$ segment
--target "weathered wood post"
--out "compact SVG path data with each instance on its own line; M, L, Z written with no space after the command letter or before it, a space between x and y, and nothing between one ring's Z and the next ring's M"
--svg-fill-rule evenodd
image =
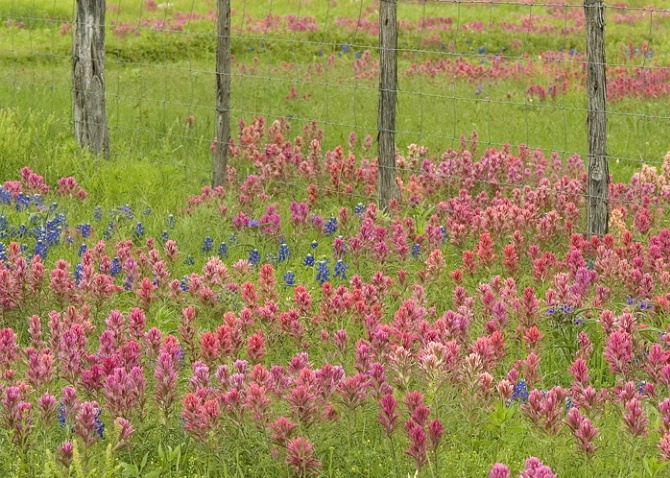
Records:
M379 30L380 68L378 115L378 204L380 210L387 211L391 199L400 199L400 192L396 180L395 143L395 128L397 93L397 49L398 35L397 12L397 0L380 0Z
M228 147L231 133L230 120L231 63L231 11L230 0L217 0L217 40L216 63L216 100L217 122L217 140L214 155L214 161L212 185L216 187L225 184L228 155Z
M604 11L603 0L584 0L587 38L587 83L588 105L587 121L588 125L588 168L587 191L587 236L597 235L601 237L607 233L609 213L608 202L608 192L609 176L607 156L607 124L606 101L606 75L604 29Z
M73 114L75 137L77 141L82 147L87 148L95 155L109 156L109 135L106 114L105 79L104 74L105 40L105 20L106 0L76 0L76 17L73 44L73 62L72 66L73 84L74 110Z

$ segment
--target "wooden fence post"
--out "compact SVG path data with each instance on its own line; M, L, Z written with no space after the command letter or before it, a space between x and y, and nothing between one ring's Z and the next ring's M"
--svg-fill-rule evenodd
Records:
M587 83L588 105L587 121L588 125L588 168L587 191L587 237L594 235L601 237L607 233L609 216L608 195L609 174L607 156L607 124L606 101L606 75L604 29L604 11L603 0L584 0L587 38Z
M87 148L95 155L109 156L109 135L106 114L105 82L104 73L105 41L105 20L106 0L76 0L76 17L73 44L73 62L72 66L73 84L74 110L73 114L75 135L76 140L82 147Z
M217 122L217 140L214 155L214 162L212 183L214 187L225 184L228 156L228 147L231 133L230 120L231 63L231 24L230 20L231 12L230 0L217 0L217 40L216 63L216 100Z
M378 205L380 210L387 211L391 199L400 199L400 192L396 180L395 143L395 128L397 93L397 47L398 35L397 12L397 0L380 0L379 29L380 69L378 116Z

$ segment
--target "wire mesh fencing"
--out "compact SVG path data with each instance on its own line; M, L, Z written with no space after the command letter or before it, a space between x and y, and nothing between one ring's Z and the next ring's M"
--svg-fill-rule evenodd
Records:
M575 152L587 158L586 24L583 2L445 1L398 1L396 145L401 156L418 146L438 155L474 138L482 148L526 147L558 152L564 159ZM323 151L347 142L352 131L361 138L378 135L380 1L374 0L231 0L230 112L233 138L238 141L238 121L263 116L269 123L281 117L289 119L296 135L315 120L324 131ZM211 151L217 128L216 96L217 2L180 0L170 2L109 0L106 5L105 87L111 152L151 157L174 157L208 181L211 174ZM605 6L608 137L608 156L614 177L622 179L645 164L660 166L667 148L665 132L669 119L670 73L666 41L670 10L633 1ZM63 131L74 130L72 64L76 1L0 0L0 107L48 118Z

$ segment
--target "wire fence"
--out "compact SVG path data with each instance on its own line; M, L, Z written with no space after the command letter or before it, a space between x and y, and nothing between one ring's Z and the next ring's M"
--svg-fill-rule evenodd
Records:
M587 158L586 40L584 6L582 2L398 1L398 88L395 142L402 155L410 144L425 145L436 154L458 146L476 130L480 147L524 146L558 152L563 158L575 153ZM269 122L282 116L289 119L297 130L315 119L325 132L323 150L346 143L350 133L377 135L379 76L379 0L231 0L231 102L232 134L235 138L237 120L264 116ZM106 6L106 48L105 71L107 114L112 154L165 155L188 161L195 174L210 179L211 150L216 130L216 1L179 0L161 3L150 0L109 0ZM670 24L670 9L630 2L605 6L606 59L608 104L608 156L613 176L622 179L645 164L660 165L668 147L665 133L670 116L670 62L666 40ZM0 0L0 107L52 117L62 129L73 128L72 41L77 8L75 0Z

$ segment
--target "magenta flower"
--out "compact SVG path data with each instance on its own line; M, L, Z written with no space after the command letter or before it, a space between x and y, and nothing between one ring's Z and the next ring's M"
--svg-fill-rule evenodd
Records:
M444 432L444 428L441 422L437 418L429 423L428 428L428 435L431 442L432 447L431 448L433 452L436 452L437 448L439 445Z
M126 447L129 443L130 434L131 436L135 431L130 422L122 417L117 417L114 421L114 425L119 431L118 442L116 446L118 448Z
M288 445L289 439L293 430L298 426L285 417L284 416L280 416L272 423L269 426L272 431L271 438L278 446L284 448Z
M408 455L414 459L415 463L415 468L420 471L426 460L426 434L422 427L418 425L410 419L406 424L405 428L410 440L410 445L406 453Z
M644 414L644 413L640 399L636 396L625 403L625 411L623 419L630 433L634 436L639 437L647 434L647 427L648 421Z
M65 468L69 468L73 458L74 447L72 442L68 441L63 442L59 448L58 457L57 457L59 462L62 463Z
M551 468L543 464L539 459L535 457L531 457L526 460L525 465L525 469L521 471L520 478L556 478L556 475L552 472Z
M633 345L631 335L623 331L615 331L607 338L604 355L609 365L609 370L614 374L620 374L625 376L628 371L630 362L632 361Z
M317 474L323 465L316 457L311 443L302 437L296 437L289 441L286 448L286 463L294 476L300 478L306 478Z
M495 463L491 469L489 474L489 478L510 478L511 474L508 467L501 463Z
M661 453L661 456L664 461L670 461L670 433L665 433L659 442L658 447Z
M396 413L397 403L392 394L389 393L384 395L380 401L380 410L378 417L380 423L388 435L391 436L395 428L398 417L398 413Z

